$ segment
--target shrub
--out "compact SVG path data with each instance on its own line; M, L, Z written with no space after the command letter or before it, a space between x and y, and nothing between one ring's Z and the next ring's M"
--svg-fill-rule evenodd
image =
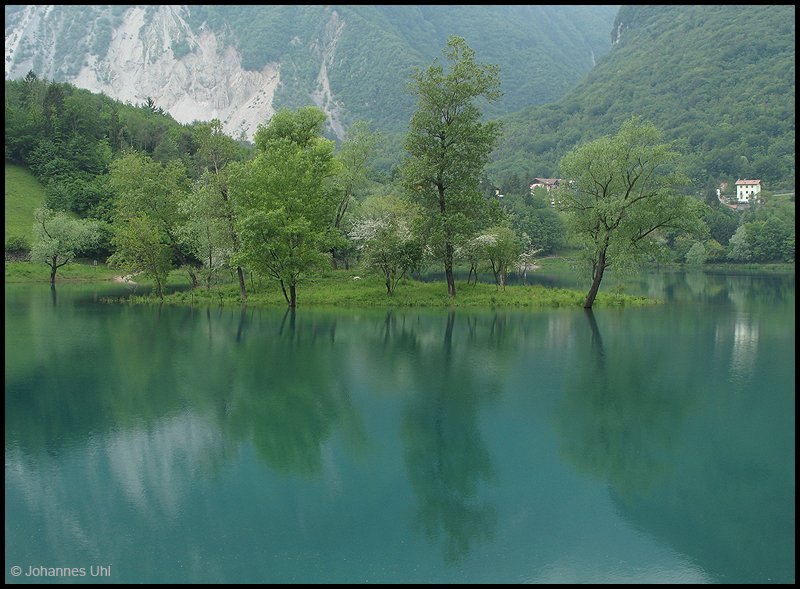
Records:
M30 251L30 243L25 237L19 236L9 236L5 242L5 252L13 254L28 254Z

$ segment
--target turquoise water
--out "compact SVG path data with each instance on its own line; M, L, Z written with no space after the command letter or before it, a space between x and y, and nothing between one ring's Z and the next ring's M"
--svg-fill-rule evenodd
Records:
M104 304L97 299L114 287L59 287L54 298L47 285L6 285L5 582L584 582L771 583L794 582L795 495L794 276L708 275L697 273L648 274L625 289L668 300L648 308L533 311L363 311L198 309Z

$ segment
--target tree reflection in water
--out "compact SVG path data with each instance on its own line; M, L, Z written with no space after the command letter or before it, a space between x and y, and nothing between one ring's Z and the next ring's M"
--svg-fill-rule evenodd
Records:
M251 338L241 336L246 332L245 314L241 313L236 335L238 350L230 371L232 395L223 425L235 439L250 441L259 457L265 464L283 474L298 474L310 478L318 476L321 470L323 446L339 425L349 430L346 435L350 441L364 439L361 423L336 365L337 357L334 351L336 320L314 317L306 321L298 320L296 310L286 310L276 329L259 328Z
M476 375L474 356L468 353L455 353L453 339L456 314L452 311L448 314L443 339L439 345L424 345L416 372L416 395L404 411L401 434L405 444L405 458L408 477L417 499L416 525L432 542L440 543L446 564L455 564L469 553L472 545L492 538L496 522L495 506L479 498L480 483L491 480L493 473L490 455L478 427L478 417L481 404L492 395L496 387L486 385L480 375ZM468 324L473 333L476 326Z
M645 492L675 464L673 445L689 408L697 394L697 385L692 383L691 374L681 373L682 365L675 362L676 355L667 348L674 339L659 337L658 328L627 329L622 321L615 323L609 337L603 338L593 310L586 310L588 340L579 338L574 351L573 369L566 380L562 404L557 413L556 422L562 437L562 452L578 469L608 483L623 496ZM646 321L646 314L639 319Z

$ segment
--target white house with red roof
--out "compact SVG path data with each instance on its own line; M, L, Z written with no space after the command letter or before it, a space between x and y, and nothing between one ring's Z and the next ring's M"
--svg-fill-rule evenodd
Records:
M735 181L737 191L736 196L738 203L750 203L754 201L756 196L761 192L762 186L760 179L743 179Z
M553 188L557 188L561 180L557 178L534 178L533 182L530 185L531 194L535 188L540 187L545 187L549 193Z

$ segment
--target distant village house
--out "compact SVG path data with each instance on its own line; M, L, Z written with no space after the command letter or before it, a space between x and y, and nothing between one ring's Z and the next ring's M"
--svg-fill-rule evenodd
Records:
M534 178L533 182L530 185L530 192L532 196L535 189L541 187L545 188L550 196L551 206L556 206L555 196L552 192L554 188L558 188L561 179L557 178Z
M736 181L736 199L738 203L751 203L760 192L762 188L760 179L743 179Z
M538 187L545 187L549 193L553 188L557 188L561 180L557 178L534 178L534 179L530 186L531 193L533 193L534 189Z
M723 196L729 184L723 182L717 190L717 197L720 202L729 208L734 209L744 209L749 208L752 203L761 202L760 197L756 198L762 192L762 181L759 179L741 179L736 181L736 196Z

